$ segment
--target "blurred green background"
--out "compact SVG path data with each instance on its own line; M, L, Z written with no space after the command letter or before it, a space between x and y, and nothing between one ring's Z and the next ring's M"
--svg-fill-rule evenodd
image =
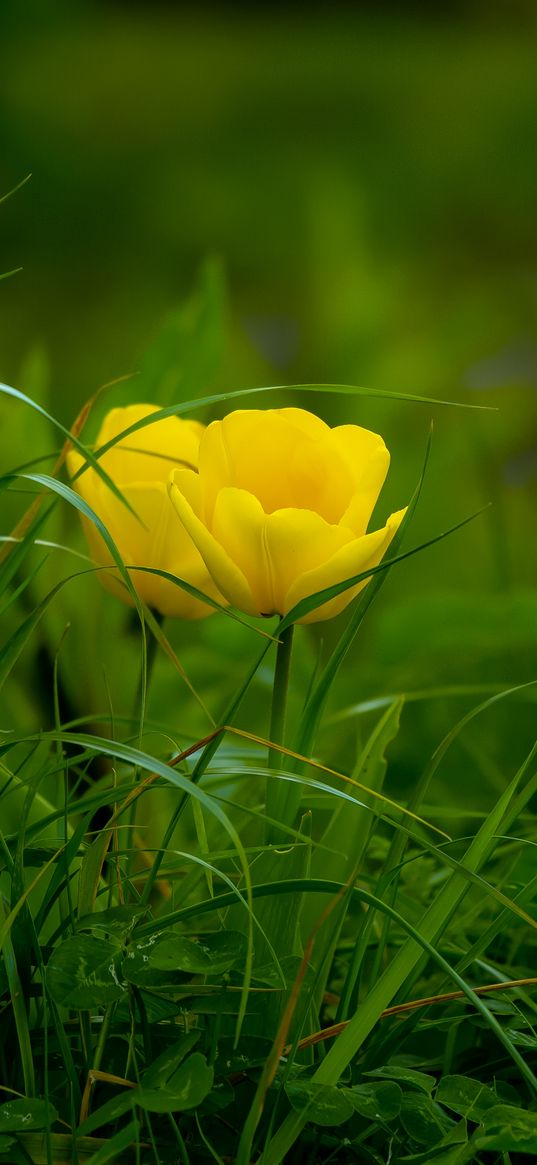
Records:
M67 425L98 385L130 372L140 375L105 394L86 432L90 438L105 408L130 399L178 400L250 385L341 382L491 406L498 411L480 412L385 400L315 397L300 398L332 423L355 421L382 432L392 452L392 469L379 506L380 516L406 503L418 476L430 422L434 420L433 458L408 546L418 544L491 501L491 508L466 529L392 571L334 698L339 707L384 692L446 684L519 682L533 678L537 629L535 518L537 467L537 147L537 9L534 3L320 5L300 14L293 6L269 7L28 0L2 4L1 189L6 192L31 171L32 179L0 208L0 269L24 268L0 286L0 378L42 401ZM50 609L40 629L39 657L27 652L7 701L14 722L40 726L51 717L47 677L66 622L72 624L61 650L66 714L114 706L126 712L132 699L134 630L124 609L88 579L67 586ZM169 630L188 670L216 714L257 646L222 617L199 624ZM59 447L58 437L22 405L0 400L0 439L5 468ZM412 770L416 724L433 744L460 707L455 699L412 706L400 765ZM297 684L311 672L321 636L330 645L338 626L303 633L297 659ZM21 599L22 609L73 564L56 552ZM486 728L479 746L490 781L502 782L503 754L496 737L487 743ZM155 709L176 708L165 660L155 674ZM57 507L48 535L75 545L75 520ZM3 532L7 534L24 501L14 494L3 504ZM181 709L193 730L207 725L181 692ZM505 717L510 742L519 732L517 707ZM291 401L282 393L263 399L265 405Z

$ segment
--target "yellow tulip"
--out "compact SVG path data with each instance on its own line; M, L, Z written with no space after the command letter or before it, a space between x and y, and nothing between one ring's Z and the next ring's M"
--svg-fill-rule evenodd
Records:
M115 543L125 564L150 567L165 570L181 578L212 598L222 601L198 551L187 533L178 526L167 492L167 482L171 471L181 464L194 474L197 470L199 445L205 426L195 421L170 417L146 427L121 440L102 456L99 462L132 507L133 513L118 499L94 469L89 467L75 480L74 487L102 521ZM148 605L162 614L192 619L201 618L212 613L213 608L192 597L178 586L155 575L133 571L131 576L140 596ZM139 420L157 411L155 407L143 403L112 410L105 417L97 438L97 449ZM94 523L83 516L82 521L93 559L100 566L113 566L113 560ZM130 604L128 593L116 570L101 575L105 586ZM67 456L69 474L73 477L84 463L84 458L74 449Z
M269 410L238 410L207 426L200 443L199 472L182 466L171 473L170 496L185 531L191 536L221 593L237 608L252 615L286 614L302 599L379 564L406 511L393 513L383 528L367 534L367 527L389 466L389 454L381 436L353 424L331 428L318 417L300 408ZM298 620L305 623L324 620L340 613L366 583L367 579Z

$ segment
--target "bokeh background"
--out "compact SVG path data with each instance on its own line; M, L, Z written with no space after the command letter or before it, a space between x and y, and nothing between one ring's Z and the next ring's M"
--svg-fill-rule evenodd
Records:
M491 501L490 509L464 530L392 571L333 699L336 708L398 690L431 691L449 685L520 683L533 678L537 632L536 574L537 390L537 8L526 2L325 5L215 6L80 0L4 0L1 11L0 192L7 192L31 171L31 180L0 207L0 267L24 270L0 284L0 378L33 396L67 425L99 385L132 372L135 378L108 390L91 416L88 439L106 407L134 398L162 403L250 385L341 382L492 407L487 412L363 398L300 397L332 423L354 421L382 431L392 452L392 467L378 515L405 504L419 475L431 419L435 433L430 468L408 545L418 545ZM130 707L135 679L135 631L127 611L86 578L64 589L41 624L38 654L27 652L7 698L8 719L36 728L49 722L51 665L61 640L64 715ZM257 648L247 634L219 616L201 625L170 628L171 639L215 714ZM0 444L6 469L59 447L58 434L20 404L0 400ZM398 761L402 781L414 772L416 735L430 748L469 701L452 695L411 705ZM523 727L526 708L514 702L470 741L487 782L501 788L507 756ZM202 731L207 725L184 689L171 690L168 662L160 661L155 678L154 708L177 710ZM308 678L320 647L326 651L339 628L333 624L302 634L295 682ZM74 564L62 552L53 553L20 600L21 612ZM48 536L83 549L75 519L66 506L55 510ZM2 532L7 534L27 498L3 495ZM354 722L333 736L339 750L356 731ZM271 681L267 670L250 697L253 705ZM281 392L263 403L290 403L292 396Z

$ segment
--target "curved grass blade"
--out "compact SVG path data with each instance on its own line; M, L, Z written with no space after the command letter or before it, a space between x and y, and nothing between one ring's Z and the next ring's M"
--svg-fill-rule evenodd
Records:
M24 994L19 976L15 952L10 933L8 931L4 937L2 955L8 983L18 1041L25 1092L28 1097L33 1097L35 1093L35 1079L33 1061L32 1047ZM0 897L0 916L5 922L6 914L2 899Z
M0 650L0 691L32 633L35 629L54 597L69 580L79 576L76 574L59 581L10 637Z
M484 694L496 695L506 691L506 683L474 683L472 684L453 684L422 690L418 689L401 691L361 701L331 714L327 718L325 722L327 727L351 718L386 708L399 699L404 699L405 704L416 702L426 702L430 700L461 697ZM526 685L512 691L521 691Z
M259 386L225 392L210 394L200 398L183 401L171 406L167 406L127 427L95 452L95 457L99 458L116 444L140 429L173 416L178 416L207 406L273 392L317 392L332 395L344 395L374 397L380 399L391 399L437 406L442 406L490 411L497 411L495 406L484 406L473 403L448 401L392 391L367 388L359 386L330 384L294 384L284 385Z
M218 820L230 838L236 850L244 877L248 906L249 932L248 941L249 945L243 995L238 1022L238 1033L245 1014L248 989L251 977L252 959L252 918L250 902L251 884L249 867L240 837L227 815L211 796L207 794L196 784L169 765L136 748L100 737L53 731L39 735L40 740L44 739L79 746L93 754L105 755L147 772L152 775L159 776L182 791L187 798L191 796L214 817ZM137 785L133 794L113 816L108 823L109 827L128 806L133 797L139 796L144 786Z
M254 742L262 747L275 751L298 762L302 765L306 765L338 779L388 806L404 816L410 816L412 820L422 825L443 837L451 840L445 832L413 813L378 791L369 787L342 773L327 766L320 762L289 749L280 744L276 744L247 731L226 725L223 730L229 732L236 736ZM306 779L296 774L280 773L269 769L259 770L257 772L296 783L300 783ZM326 791L333 794L335 790L326 785L321 787Z
M462 870L477 872L489 853L491 843L508 813L523 778L537 754L537 742L532 750L483 824L466 852L460 870L454 872L423 916L420 935L409 937L368 993L367 997L358 1007L338 1041L329 1051L313 1077L314 1083L335 1083L357 1053L379 1018L419 962L426 943L432 944L443 929L464 896L468 885ZM287 1117L275 1136L262 1160L264 1165L275 1165L281 1161L299 1135L303 1123L296 1113ZM525 1062L523 1070L518 1060L519 1053L513 1048L517 1062L528 1079L529 1070ZM378 910L387 911L387 904L378 900ZM438 962L439 956L432 946L430 953ZM537 1079L532 1075L532 1086L537 1092ZM452 969L446 964L445 971L453 978ZM466 991L467 985L461 981L460 987ZM398 917L397 921L403 926L403 920ZM408 930L406 919L403 927Z
M384 560L376 566L361 572L341 582L333 585L302 599L283 618L277 629L279 633L287 629L290 625L319 607L329 600L335 598L359 583L387 571L394 565L434 545L472 522L490 507L490 502L486 505L442 532L427 540L416 547ZM396 542L397 534L392 541L392 548ZM406 521L406 516L399 529L400 531Z
M90 564L93 562L90 556L76 550L69 546L59 543L44 539L36 539L32 540L32 545L48 549L60 550L69 554ZM0 543L20 544L24 539L11 535L0 535Z
M382 569L377 569L355 604L349 621L330 657L311 689L302 714L297 743L297 751L304 753L311 752L317 729L326 699L339 669L351 646L370 606L386 578L389 564L385 561L379 565ZM432 427L427 440L422 469L405 515L391 543L392 554L397 552L418 504L429 460L432 440Z
M3 281L19 273L23 270L22 266L18 267L5 272L0 273L0 281Z
M34 409L63 434L67 442L71 443L98 474L107 486L123 505L134 514L132 507L112 479L101 466L97 458L90 449L81 442L77 436L58 421L50 413L24 393L0 381L0 393L9 396ZM34 480L39 480L39 475L35 475ZM9 477L12 475L8 474L3 477ZM27 475L32 479L32 475Z
M32 176L30 171L23 179L7 192L0 196L0 205L5 202L10 198L22 188L29 182Z
M273 636L252 624L233 610L207 595L191 584L165 570L153 567L132 565L127 567L128 570L159 576L177 586L193 597L198 599L211 607L216 611L226 615L243 626L272 642L277 642L277 637Z

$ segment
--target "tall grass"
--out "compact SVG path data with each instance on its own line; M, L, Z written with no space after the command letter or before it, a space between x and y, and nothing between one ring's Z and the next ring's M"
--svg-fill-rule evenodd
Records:
M193 680L173 632L140 603L126 563L96 513L59 478L65 447L50 474L15 466L0 478L2 490L31 492L30 504L2 547L0 685L16 694L28 660L38 667L44 625L62 597L72 623L89 617L81 597L98 593L97 570L86 562L63 569L73 547L56 537L59 507L78 509L99 528L131 598L134 620L112 644L103 637L77 665L84 672L116 650L127 662L122 685L106 686L109 707L77 706L63 662L65 628L57 639L37 726L7 712L0 739L1 909L0 1161L11 1162L259 1162L436 1161L444 1165L517 1162L537 1152L537 1083L534 987L536 852L530 805L537 783L532 727L536 688L529 684L490 691L489 677L483 675L482 698L463 673L454 690L411 691L345 708L339 689L342 666L365 667L361 633L372 603L403 560L430 547L447 533L432 529L426 543L411 545L413 514L428 480L423 470L398 538L315 667L308 631L296 628L294 660L280 654L295 620L362 577L318 593L270 628L220 610ZM394 776L399 740L414 713L461 700L466 704L431 752L424 731L418 767L402 792ZM511 737L508 761L499 743L502 788L494 797L485 786L472 732L482 722L492 742L502 730L501 709L516 708L519 738ZM85 443L81 421L70 431L48 418L100 474L102 452ZM228 393L174 405L149 420L234 399ZM236 646L233 684L214 686L230 642ZM453 797L442 779L452 757L464 773ZM279 692L270 728L271 678L279 644ZM15 408L40 409L30 398L3 385ZM449 533L455 540L468 515L458 514Z

